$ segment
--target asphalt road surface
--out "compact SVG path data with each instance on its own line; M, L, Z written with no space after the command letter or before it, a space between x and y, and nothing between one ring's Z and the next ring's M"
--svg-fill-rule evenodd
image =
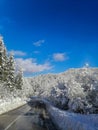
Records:
M46 128L42 128L42 127L38 125L33 123L34 117L30 115L26 115L27 112L31 109L30 106L26 105L23 106L12 111L6 113L2 115L0 115L0 130L47 130Z

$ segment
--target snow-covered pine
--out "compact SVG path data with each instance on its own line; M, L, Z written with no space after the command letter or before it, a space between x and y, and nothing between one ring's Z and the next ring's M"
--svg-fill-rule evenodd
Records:
M16 69L14 57L12 53L11 52L8 56L8 53L6 47L4 43L3 38L4 37L0 36L0 81L6 85L6 89L7 88L12 91L13 90L17 88L18 89L22 89L23 81L23 74L22 69L21 70L19 66L18 71L17 75L16 73Z
M2 80L3 76L2 77L3 72L2 63L3 63L2 59L3 61L2 52L2 42L0 38L0 80Z
M14 88L15 84L15 63L14 58L12 53L11 52L8 58L7 66L8 70L8 76L7 83L8 85L11 89Z
M16 89L22 89L23 83L23 72L21 67L18 67L18 71L15 79Z
M4 69L3 76L3 80L6 81L8 80L8 74L9 70L8 67L8 63L7 50L5 46L4 50L3 54L4 52L4 66L3 71Z
M3 37L1 35L0 38L0 79L1 81L5 81L7 77L7 68L6 70L7 64L7 55L6 48L3 41Z

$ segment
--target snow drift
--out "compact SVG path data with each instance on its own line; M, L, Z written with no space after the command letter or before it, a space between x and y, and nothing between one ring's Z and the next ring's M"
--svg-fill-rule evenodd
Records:
M59 130L98 130L98 116L97 114L85 115L78 114L74 113L70 113L65 111L62 111L54 107L50 106L50 108L48 105L48 109L47 107L49 114L50 115L52 120Z

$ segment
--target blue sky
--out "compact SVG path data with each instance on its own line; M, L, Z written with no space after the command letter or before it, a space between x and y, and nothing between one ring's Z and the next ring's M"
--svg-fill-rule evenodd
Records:
M76 68L84 66L86 62L90 64L91 67L98 67L98 58L97 54L98 48L98 0L0 0L0 34L3 35L5 44L6 44L8 51L13 51L17 63L21 65L24 69L25 75L29 75L45 73L56 73L64 71L70 68Z

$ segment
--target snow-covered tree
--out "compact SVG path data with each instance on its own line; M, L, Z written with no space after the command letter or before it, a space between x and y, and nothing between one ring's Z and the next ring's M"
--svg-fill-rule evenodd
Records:
M14 88L15 84L15 64L13 55L11 53L8 57L6 46L4 44L3 38L4 37L0 36L0 80L6 83L7 86L11 88Z
M7 66L4 68L6 68L7 76L6 83L7 81L6 85L7 84L11 90L15 87L15 63L14 58L12 53L11 53L8 58L7 61Z
M18 70L17 74L15 79L16 89L22 89L23 83L23 73L22 68L19 67Z
M12 53L11 53L8 59L8 63L7 63L9 71L8 76L9 80L12 82L14 82L15 78L15 63L14 58Z
M89 68L89 66L90 68L89 63L85 63L84 68Z
M7 53L6 48L3 41L3 38L4 37L0 36L0 80L3 80L1 81L6 80L7 74L7 67L6 69L7 65Z
M4 49L3 55L4 53L4 60L3 73L3 79L5 82L8 78L8 71L9 73L8 64L8 60L6 46Z
M8 56L7 51L7 50L5 46L3 41L3 37L1 35L0 38L0 80L5 83L8 88L10 88L11 91L16 88L18 89L22 89L23 81L23 74L22 69L18 68L18 71L17 76L15 72L16 72L15 63L14 57L12 53L11 52Z

